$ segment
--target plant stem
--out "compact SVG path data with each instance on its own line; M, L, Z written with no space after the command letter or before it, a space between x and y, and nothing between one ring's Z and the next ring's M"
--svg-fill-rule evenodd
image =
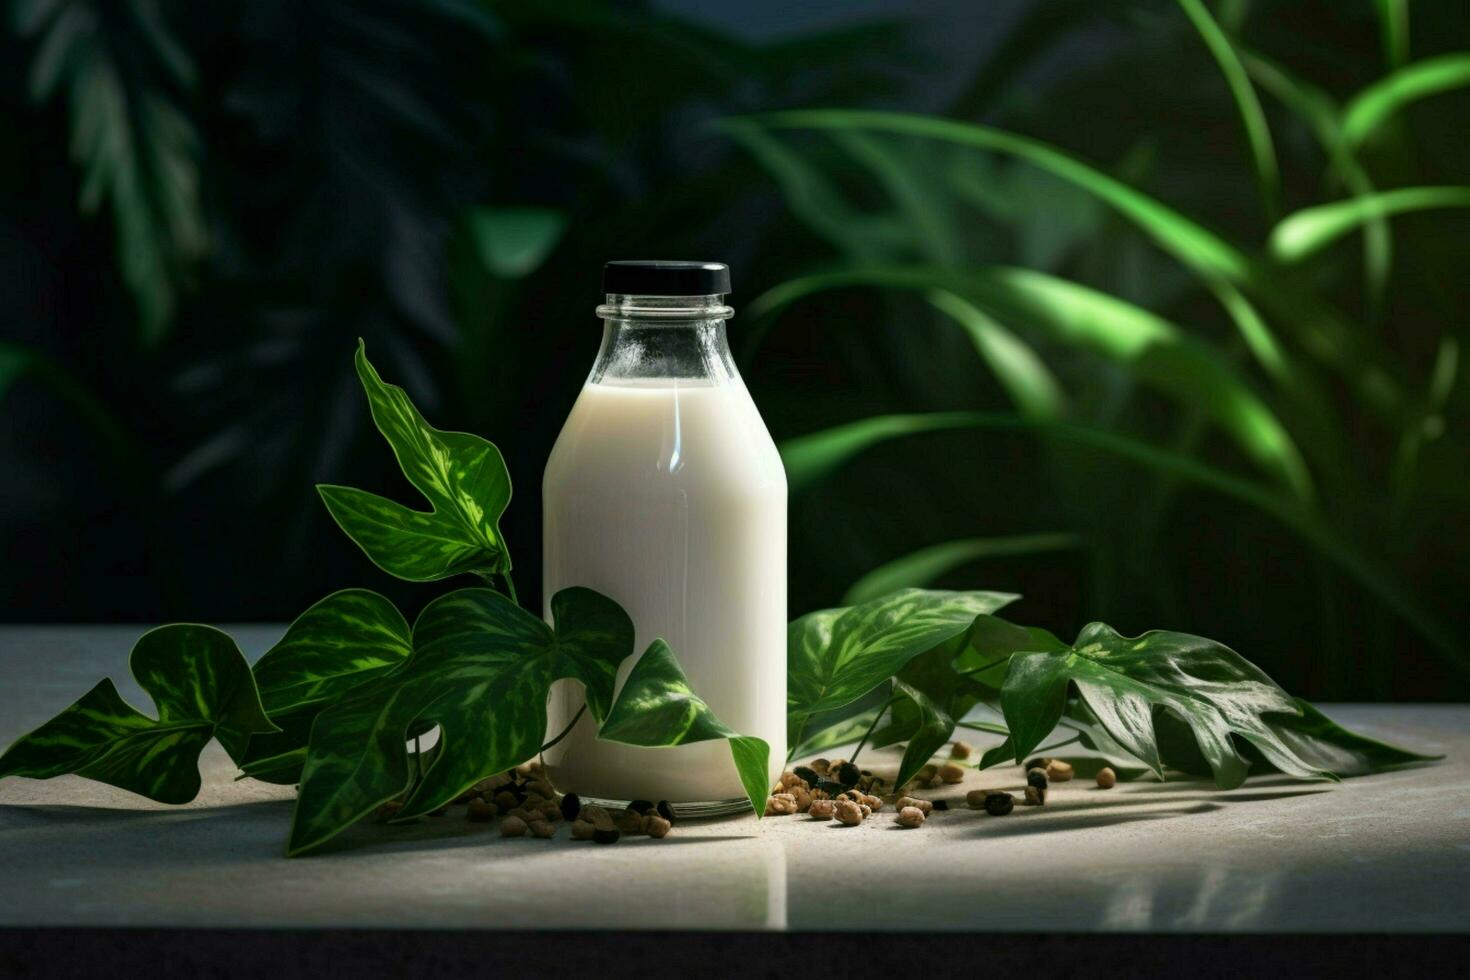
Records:
M420 744L420 737L416 735L414 739L415 760L417 769L418 781L421 783L424 777L423 756L422 750Z
M877 726L878 722L897 699L897 695L893 694L882 706L867 729L848 761L854 762Z
M997 735L1009 736L1009 730L1004 726L992 723L976 722L963 722L957 722L956 727Z
M1010 657L1003 657L981 667L979 667L957 672L959 676L972 676L993 669L994 667L1008 663Z
M553 747L566 737L581 718L587 707L585 702L578 710L572 719L560 733L551 740L543 745L537 753L543 753L547 750Z
M517 605L520 605L512 576L507 572L503 572L500 576L505 586L506 592L511 601Z

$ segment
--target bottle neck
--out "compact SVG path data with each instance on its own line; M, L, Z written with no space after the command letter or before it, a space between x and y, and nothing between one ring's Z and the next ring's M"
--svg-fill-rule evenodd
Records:
M680 382L717 385L739 383L739 376L727 343L725 322L734 312L724 301L723 295L669 297L610 294L596 312L605 320L602 345L587 383L592 384L618 384Z

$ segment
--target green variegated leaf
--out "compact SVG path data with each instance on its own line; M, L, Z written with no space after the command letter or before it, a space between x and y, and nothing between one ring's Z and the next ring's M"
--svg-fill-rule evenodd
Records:
M546 728L546 700L552 682L566 677L582 681L590 714L601 723L612 702L617 666L632 652L633 625L619 605L586 588L559 591L552 601L554 629L499 594L486 589L461 589L429 603L413 626L413 655L401 667L353 692L320 713L312 730L288 850L293 855L318 847L386 801L409 792L400 816L404 820L437 809L479 780L529 759L540 749ZM438 725L443 749L421 779L413 780L405 743L417 726Z
M1018 597L1011 594L991 592L960 592L908 589L852 607L817 611L794 621L788 627L788 712L789 744L800 745L804 739L804 728L810 716L853 702L890 678L912 659L967 631L979 616L996 611Z
M1307 763L1341 777L1362 775L1402 765L1439 759L1444 756L1416 753L1351 731L1334 722L1311 704L1301 699L1293 699L1300 711L1300 715L1273 715L1266 718L1266 722L1293 754ZM1246 753L1270 766L1270 759L1249 743L1245 748Z
M312 723L323 707L358 686L403 663L411 653L410 629L404 617L388 599L367 589L345 589L323 598L298 617L282 638L254 665L253 672L264 706L280 732L252 737L246 749L236 755L244 775L272 783L295 784L299 778Z
M720 721L706 702L693 691L667 643L660 639L654 641L634 666L599 731L598 738L644 747L666 747L716 739L727 739L736 769L757 816L761 816L768 787L769 745L758 737L740 735Z
M255 664L253 672L263 705L272 716L335 700L346 691L407 659L412 651L410 628L403 616L388 599L372 591L354 588L338 591L317 602L294 621L280 641Z
M429 426L401 387L384 383L367 358L361 341L355 362L376 425L392 449L407 479L432 503L432 512L418 512L388 499L354 488L325 485L317 487L334 519L376 565L393 575L413 581L431 581L469 572L488 578L507 573L512 563L497 524L511 497L510 479L499 450L485 439L467 433L443 431Z
M247 663L231 637L210 626L175 623L146 632L133 647L129 663L134 677L153 700L159 717L152 719L124 701L111 680L106 678L74 704L37 729L17 740L0 758L0 777L16 775L42 779L73 773L113 785L164 803L184 803L196 797L200 785L199 752L216 734L227 747L243 745L252 734L275 731L263 708Z
M1069 650L1017 654L1012 658L1000 699L1012 737L1017 761L1032 751L1063 717L1070 685L1110 737L1162 777L1164 766L1154 725L1155 713L1163 709L1188 725L1220 788L1233 788L1245 780L1250 764L1237 747L1236 739L1244 739L1277 769L1296 778L1334 778L1333 773L1311 759L1301 758L1271 725L1268 715L1299 715L1300 707L1267 676L1226 646L1194 635L1157 630L1134 638L1124 637L1104 624L1095 623L1086 627Z

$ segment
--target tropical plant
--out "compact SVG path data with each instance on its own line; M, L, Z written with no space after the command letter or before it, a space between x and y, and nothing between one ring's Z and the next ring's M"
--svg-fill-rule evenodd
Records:
M827 311L853 294L879 299L824 337L862 369L883 366L867 404L837 424L785 440L782 449L795 492L816 490L833 524L853 520L843 487L935 497L948 474L957 502L974 486L974 506L916 507L900 535L880 524L837 561L871 568L850 592L976 579L987 555L1062 549L1085 554L1094 607L1133 609L1142 603L1231 635L1227 620L1282 619L1253 580L1282 574L1315 613L1265 658L1274 670L1295 668L1331 692L1383 698L1393 690L1395 657L1439 658L1442 676L1470 676L1462 604L1470 482L1445 478L1470 457L1460 368L1464 295L1425 285L1412 257L1470 226L1445 223L1470 202L1464 167L1444 181L1407 118L1420 101L1451 98L1470 83L1470 51L1410 57L1407 4L1375 4L1390 64L1343 99L1306 82L1279 52L1278 6L1181 0L1133 14L1136 43L1116 59L1069 82L1108 95L1007 108L989 101L1004 88L989 64L959 105L967 116L1014 116L1018 126L872 110L800 110L729 119L722 127L772 173L793 213L832 250L829 258L757 298L745 358L756 372L800 321L833 322ZM1201 78L1180 63L1204 63L1218 116L1234 119L1247 175L1213 174L1204 186L1171 178L1158 160L1161 137L1136 103L1097 122L1124 151L1109 164L1018 129L1081 124L1079 102L1126 98L1163 77ZM1099 14L1066 4L1018 25L1011 74ZM1286 551L1253 554L1231 538L1279 533L1296 542ZM892 544L911 540L925 513L928 532L964 536L905 554ZM905 486L874 486L866 477L904 459ZM1194 195L1208 214L1196 218L1168 200ZM793 524L828 542L833 528L820 519ZM1018 537L1015 511L1049 522ZM1040 464L1009 448L1019 439L1033 440ZM981 458L1019 472L965 464L988 442ZM884 355L865 362L851 351L866 344ZM1216 122L1191 103L1196 127ZM1146 64L1141 83L1120 78ZM1211 533L1192 534L1206 511Z

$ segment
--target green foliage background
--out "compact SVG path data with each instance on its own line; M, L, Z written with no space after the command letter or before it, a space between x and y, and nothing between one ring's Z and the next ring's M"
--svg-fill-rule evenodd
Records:
M0 50L0 475L3 617L13 621L290 619L337 582L379 580L365 558L340 547L312 484L391 485L393 461L376 450L347 355L360 335L432 420L494 439L517 482L504 525L524 598L539 578L539 472L596 348L597 273L609 257L722 257L735 267L736 353L792 473L792 614L908 583L1022 592L1021 618L1069 636L1095 618L1129 633L1161 626L1212 636L1243 652L1289 689L1318 699L1466 698L1470 468L1465 381L1470 245L1470 14L1459 3L1057 0L1010 9L964 71L939 86L923 71L941 7L760 43L724 35L666 7L591 2L531 4L473 0L176 3L141 0L11 0ZM390 594L412 616L432 590L404 584Z

